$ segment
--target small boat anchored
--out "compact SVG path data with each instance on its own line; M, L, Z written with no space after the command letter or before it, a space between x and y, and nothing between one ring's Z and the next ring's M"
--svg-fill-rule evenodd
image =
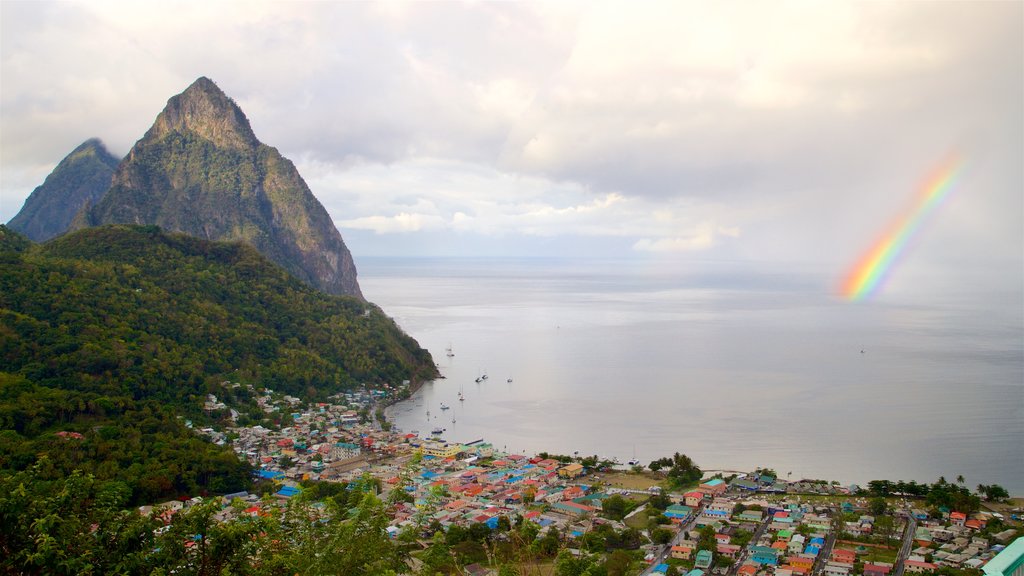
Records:
M440 409L443 410L448 410L450 407L444 403L442 402L440 406Z

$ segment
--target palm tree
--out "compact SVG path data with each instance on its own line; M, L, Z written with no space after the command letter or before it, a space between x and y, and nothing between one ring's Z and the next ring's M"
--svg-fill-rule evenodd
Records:
M965 481L964 476L961 474L962 475L958 475L956 480L958 484L963 485L964 485Z

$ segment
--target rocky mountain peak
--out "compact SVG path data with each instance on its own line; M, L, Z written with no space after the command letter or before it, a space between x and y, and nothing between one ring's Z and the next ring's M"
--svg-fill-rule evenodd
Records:
M219 147L230 148L252 148L259 145L246 116L234 101L229 97L211 80L205 77L200 77L181 93L169 99L166 106L157 118L145 139L159 139L171 132L191 132L212 142Z
M115 172L106 194L71 224L73 229L104 224L133 224L154 225L207 240L244 241L301 280L325 292L362 298L354 262L330 216L302 179L293 163L256 138L242 110L210 80L204 77L195 81L181 94L171 97L145 136L138 141Z

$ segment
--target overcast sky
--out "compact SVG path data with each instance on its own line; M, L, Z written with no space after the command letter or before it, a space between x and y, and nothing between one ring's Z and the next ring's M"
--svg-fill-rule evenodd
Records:
M9 220L60 159L88 137L100 137L116 155L125 155L171 97L205 74L241 105L259 138L291 159L335 221L356 257L380 255L599 255L747 260L783 264L814 262L838 273L849 267L911 202L926 179L950 153L964 159L963 174L949 198L930 218L905 256L906 264L950 273L964 263L1019 273L1024 257L1024 2L686 2L543 3L166 2L19 2L1 1L0 221Z

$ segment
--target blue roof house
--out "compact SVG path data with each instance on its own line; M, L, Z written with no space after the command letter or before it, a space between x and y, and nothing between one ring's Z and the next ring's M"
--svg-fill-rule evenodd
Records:
M300 493L301 490L297 487L293 486L282 486L281 489L274 495L285 498L290 498Z

